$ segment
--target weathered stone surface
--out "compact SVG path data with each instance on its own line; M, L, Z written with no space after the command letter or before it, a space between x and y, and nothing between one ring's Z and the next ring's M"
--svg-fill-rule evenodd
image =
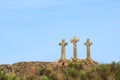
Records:
M61 43L58 44L61 46L61 57L59 61L61 62L66 60L66 53L65 46L69 44L65 42L65 39L63 39Z
M80 42L78 41L80 40L75 37L69 41L72 43L73 43L73 56L74 54L73 60L77 61L78 60L77 53L77 42Z
M91 60L90 47L93 43L89 41L91 40L89 39L87 39L86 43L83 44L86 45L87 55L86 59L89 60Z

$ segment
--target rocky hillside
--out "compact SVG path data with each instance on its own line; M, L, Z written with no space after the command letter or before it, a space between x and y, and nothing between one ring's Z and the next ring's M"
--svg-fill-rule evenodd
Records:
M59 62L20 62L10 65L0 65L0 71L4 71L4 73L5 71L4 76L6 72L7 76L9 73L11 77L13 75L17 78L12 79L12 78L7 79L9 78L3 79L6 77L3 77L3 72L0 72L0 80L120 80L120 63L116 63L114 62L110 64L98 64L97 62L93 61L82 60L78 62L69 62L71 61L63 63Z

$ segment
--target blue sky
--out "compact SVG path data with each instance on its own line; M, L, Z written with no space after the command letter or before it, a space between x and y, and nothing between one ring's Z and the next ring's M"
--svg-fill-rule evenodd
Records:
M64 37L66 40L67 43L68 41L68 46L66 46L66 55L69 60L73 55L73 48L72 50L73 45L70 43L70 39L74 37L75 36L79 38L80 40L77 45L78 47L78 56L81 60L86 58L86 49L84 45L84 43L88 37L93 43L91 47L91 53L92 59L101 63L109 63L113 61L117 61L116 62L120 61L120 41L120 4L120 0L1 0L0 3L0 57L0 64L8 64L24 61L56 61L60 58L61 52L60 46L58 44Z

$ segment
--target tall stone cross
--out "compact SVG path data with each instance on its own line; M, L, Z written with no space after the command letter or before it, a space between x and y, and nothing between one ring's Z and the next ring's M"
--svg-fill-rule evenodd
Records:
M61 46L61 60L66 60L66 53L65 46L69 44L65 42L65 39L63 39L61 43L58 44Z
M75 37L69 41L72 43L73 43L73 52L74 58L72 59L77 60L78 59L77 56L77 42L80 40Z
M90 46L94 43L90 42L90 39L87 39L86 43L83 44L86 45L87 54L87 58L85 59L90 60L91 60L91 58L90 54L91 56L90 51Z

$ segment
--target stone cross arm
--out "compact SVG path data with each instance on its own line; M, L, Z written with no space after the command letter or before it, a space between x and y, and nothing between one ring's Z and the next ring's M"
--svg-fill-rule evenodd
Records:
M89 46L93 44L94 43L90 42L90 39L87 39L86 43L84 43L84 45Z
M79 39L78 39L75 37L69 41L72 43L75 43L79 41Z
M89 43L84 43L84 45L92 45L94 44L91 42L88 44Z
M66 43L64 38L61 43L59 43L60 46L64 46L68 45L67 41Z

